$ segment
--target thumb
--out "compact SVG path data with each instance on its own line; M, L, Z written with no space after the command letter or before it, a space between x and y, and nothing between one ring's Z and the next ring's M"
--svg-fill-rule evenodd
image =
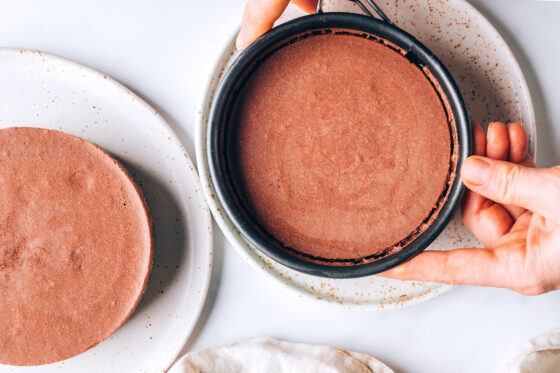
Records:
M290 0L249 0L244 10L241 28L236 40L236 47L240 50L244 49L255 40L273 27L274 22L279 18L289 4Z
M464 184L473 191L489 199L502 204L507 204L522 207L554 220L560 223L560 166L546 169L538 169L526 167L513 163L501 161L479 156L472 156L465 161L461 169L461 174Z
M291 0L249 0L245 8L241 28L236 40L236 45L239 50L243 50L250 44L260 36L272 28L275 22L282 14ZM294 0L293 2L304 11L311 13L315 11L317 7L317 0Z

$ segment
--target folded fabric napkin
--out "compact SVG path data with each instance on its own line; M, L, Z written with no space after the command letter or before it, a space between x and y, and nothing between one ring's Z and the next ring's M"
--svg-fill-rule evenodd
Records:
M263 372L276 373L294 373L298 372L315 373L395 373L390 368L373 358L366 355L352 352L339 348L327 346L317 346L292 343L266 338L260 338L245 341L227 346L217 347L187 354L182 358L170 369L168 373L259 373Z
M558 330L532 339L523 345L512 360L507 364L504 373L555 373L560 372L560 330Z

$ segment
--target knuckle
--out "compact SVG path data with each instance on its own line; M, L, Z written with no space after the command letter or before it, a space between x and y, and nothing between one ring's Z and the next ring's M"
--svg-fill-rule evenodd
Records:
M274 16L278 10L281 14L283 9L278 9L280 5L275 3L280 3L278 2L271 2L267 0L250 0L247 4L245 8L245 16L247 20L253 23L259 24L264 23L270 23L269 21L270 17L274 17Z
M249 22L253 22L258 19L258 16L257 11L255 8L254 4L250 2L247 5L245 8L244 14L245 20Z
M253 23L259 21L262 17L262 8L265 6L258 1L249 1L245 7L244 13L244 17L246 21Z
M503 162L500 167L495 168L494 176L492 181L492 185L497 189L497 197L502 201L506 201L510 203L515 202L516 194L516 187L518 183L519 176L522 171L521 167L517 165L510 163Z
M452 275L450 274L452 273L450 269L451 267L451 255L446 255L442 266L442 281L447 284L454 284L454 280Z
M555 201L560 201L560 166L556 166L549 169L549 177L546 184L549 189L552 198L553 198L552 202L560 203Z
M548 286L542 281L540 280L532 280L534 281L529 281L528 283L521 287L515 290L518 292L524 295L530 296L534 296L541 295L548 292L549 290Z

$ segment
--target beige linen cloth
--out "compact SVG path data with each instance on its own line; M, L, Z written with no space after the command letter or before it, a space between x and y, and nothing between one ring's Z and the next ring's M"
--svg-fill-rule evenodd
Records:
M394 373L389 367L369 356L334 347L290 343L267 338L262 338L244 341L227 346L218 347L190 353L181 358L167 373L260 373L264 372L273 373L295 373L299 372L312 373Z
M504 373L556 373L560 372L560 330L558 330L532 339L523 345L519 350L516 355L505 367Z
M182 358L170 369L168 373L259 373L263 372L278 373L291 373L295 372L316 373L395 373L389 367L375 359L366 355L352 352L339 348L327 346L317 346L285 342L267 338L261 338L244 341L227 346L218 347L196 352L189 353ZM504 373L560 373L560 329L530 340L521 347L503 370Z

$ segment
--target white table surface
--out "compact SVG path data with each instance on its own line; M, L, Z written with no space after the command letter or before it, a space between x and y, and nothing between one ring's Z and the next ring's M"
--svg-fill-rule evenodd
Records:
M300 342L336 345L372 355L386 362L398 372L497 372L505 360L519 344L536 335L560 327L560 292L534 297L525 297L505 290L462 287L427 303L390 312L378 313L339 310L303 301L263 278L246 264L220 234L216 231L214 272L204 313L185 351L233 342L244 338L268 336ZM215 58L230 32L239 22L245 0L118 0L77 1L73 0L0 0L0 45L44 50L72 59L107 73L130 87L152 104L170 123L193 157L194 119L201 93ZM528 0L474 0L473 4L487 16L507 40L527 77L537 113L539 166L549 166L560 162L560 51L560 2L543 2Z

